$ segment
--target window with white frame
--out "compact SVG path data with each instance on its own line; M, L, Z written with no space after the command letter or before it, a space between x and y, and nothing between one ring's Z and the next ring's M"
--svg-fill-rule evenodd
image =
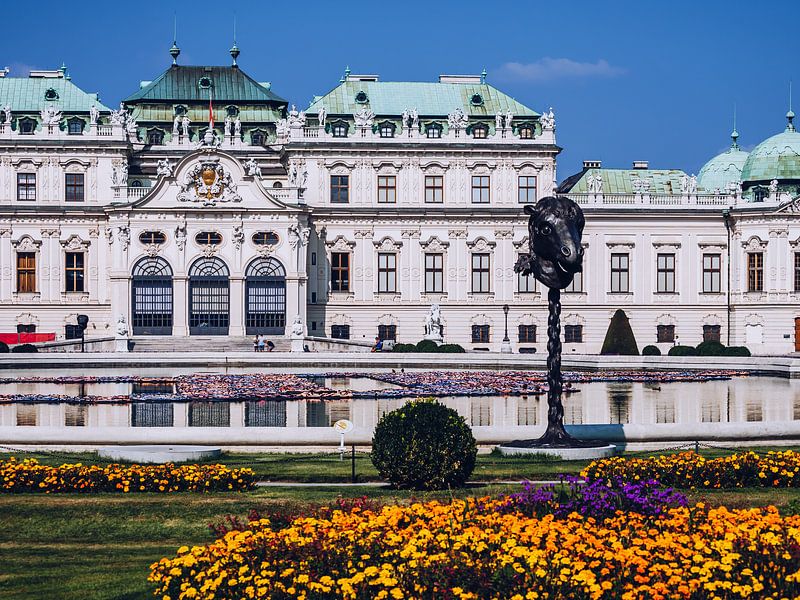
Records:
M657 256L657 293L675 293L675 253L659 253Z
M396 176L392 175L378 175L378 182L377 191L378 195L377 199L378 203L396 203Z
M472 203L490 203L490 177L487 175L472 175Z
M441 175L425 175L425 203L443 203L443 196L444 186L443 181L444 177Z
M518 199L519 203L535 203L537 200L537 177L525 175L518 177Z
M703 293L721 293L721 254L717 253L709 253L703 255ZM797 283L797 275L795 279Z
M443 293L443 253L425 253L425 293Z
M613 293L628 293L630 289L629 284L629 253L613 253L611 256L611 284L610 291Z
M378 293L395 293L397 289L396 264L396 253L378 253Z
M36 201L36 173L17 173L17 200L22 201Z
M472 253L472 293L486 293L490 292L490 255L487 253Z

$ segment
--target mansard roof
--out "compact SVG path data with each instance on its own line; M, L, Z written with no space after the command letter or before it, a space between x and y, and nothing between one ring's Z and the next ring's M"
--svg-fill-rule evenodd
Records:
M142 88L124 100L125 103L155 102L207 102L209 97L209 89L201 86L201 79L208 77L211 81L214 102L261 103L273 103L284 104L288 102L272 92L269 84L257 82L236 66L187 66L174 64L152 82L142 82Z
M66 74L65 68L55 71L33 71L30 77L0 77L0 106L9 105L14 113L38 113L47 105L52 104L65 113L88 113L92 105L96 106L99 111L110 111L110 109L101 103L96 93L88 93L76 86ZM48 94L49 89L54 91Z
M347 79L326 94L313 100L308 111L315 112L323 105L329 115L353 115L366 106L378 116L401 115L404 111L416 108L420 116L432 116L445 117L460 107L468 117L493 117L497 114L511 111L515 117L538 117L539 114L487 83L415 82L384 82L373 80ZM361 92L366 93L366 101L360 101L355 98ZM472 100L476 96L480 96L480 104Z
M649 194L680 194L682 189L682 180L686 175L685 171L674 169L622 169L588 168L564 180L557 188L558 193L589 193L588 176L600 176L603 181L602 189L604 194L632 194L636 193L633 183L636 179L649 180L650 184L648 190Z

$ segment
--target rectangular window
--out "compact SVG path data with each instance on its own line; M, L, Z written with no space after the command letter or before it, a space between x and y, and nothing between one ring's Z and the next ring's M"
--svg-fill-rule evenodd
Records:
M24 201L36 201L36 173L17 173L17 200Z
M518 272L518 293L532 293L536 292L536 280L534 274L524 275Z
M565 325L564 330L564 343L582 343L582 325Z
M331 175L331 203L349 203L349 175Z
M396 341L396 325L378 325L378 338L382 341L387 340Z
M17 324L17 333L36 333L36 324Z
M703 325L703 341L708 341L721 342L721 325Z
M518 198L520 203L535 203L537 200L536 188L537 180L536 176L519 176L518 181Z
M490 203L490 180L489 176L472 176L472 203Z
M569 286L566 287L564 291L568 293L583 293L583 278L584 272L582 271L574 274L573 279ZM585 271L585 266L583 268Z
M72 339L81 339L82 335L82 330L79 325L73 324L65 324L65 339L69 340Z
M675 339L675 325L657 325L657 342L673 342Z
M800 253L794 253L794 292L800 292Z
M331 288L333 292L345 292L349 291L350 253L345 253L335 252L331 254Z
M81 252L67 252L65 255L65 292L84 292L84 264L85 254Z
M396 176L378 176L378 203L396 203Z
M703 293L720 293L721 289L721 254L703 254ZM796 269L795 280L797 284L797 271ZM797 258L795 262L797 267Z
M69 202L83 202L85 197L84 194L84 173L67 173L65 176L65 200Z
M331 325L331 337L335 339L350 339L350 325Z
M22 293L32 293L36 291L36 257L35 253L19 252L17 255L17 292Z
M443 254L438 253L425 254L425 289L426 293L443 293Z
M443 192L444 188L443 181L443 176L439 175L425 175L425 203L443 203Z
M490 258L489 254L472 254L472 293L488 293L490 290L490 277L489 262Z
M750 252L748 255L748 292L759 292L763 291L763 252Z
M378 253L378 293L393 293L397 291L396 278L396 254L392 253Z
M472 325L472 343L490 343L490 325Z
M610 291L613 293L629 293L629 255L625 253L611 255L611 286Z
M536 325L519 325L518 332L518 339L519 343L536 343Z
M675 254L657 254L657 293L675 293Z

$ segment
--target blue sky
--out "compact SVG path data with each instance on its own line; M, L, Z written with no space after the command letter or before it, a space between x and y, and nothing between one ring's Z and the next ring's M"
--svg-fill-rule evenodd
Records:
M98 91L109 106L136 90L140 79L152 79L169 65L174 13L178 16L178 39L182 64L228 64L234 13L237 17L241 67L259 81L272 81L275 92L304 108L312 96L333 88L347 65L355 72L378 73L383 80L435 80L440 73L479 73L485 66L490 82L540 112L552 105L556 113L558 143L565 149L559 158L559 180L580 169L583 159L602 159L605 166L628 167L633 160L649 160L652 168L680 168L696 173L705 161L728 146L734 103L737 107L740 144L748 148L785 127L789 81L794 78L800 114L800 36L797 32L798 3L787 1L614 1L445 2L406 0L402 2L321 2L283 3L247 1L75 2L40 0L32 5L17 2L4 5L4 23L28 23L27 27L5 27L0 42L0 64L11 66L13 76L31 68L55 68L65 61L76 84L88 91Z

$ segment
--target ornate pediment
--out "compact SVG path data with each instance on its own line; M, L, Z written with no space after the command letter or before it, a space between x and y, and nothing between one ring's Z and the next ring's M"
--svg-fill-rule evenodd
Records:
M384 236L381 240L377 241L373 241L373 244L376 249L380 251L389 252L399 251L404 243L393 240L390 236Z
M180 190L176 198L182 202L188 202L200 204L204 206L214 206L218 203L241 202L242 198L237 191L237 186L229 170L219 162L217 157L209 157L194 164L187 170L180 183Z
M334 240L325 242L328 248L333 251L348 252L355 248L356 244L357 243L346 240L343 235L338 235Z
M488 252L492 250L496 247L496 242L492 241L488 241L485 237L480 236L473 241L468 241L467 245L470 250L478 252Z
M758 235L753 235L747 240L742 242L742 248L746 250L753 251L766 250L768 241L762 240Z
M13 248L18 251L25 252L36 252L42 245L42 240L34 240L30 235L23 235L17 240L12 240L11 243Z
M66 250L73 251L84 250L88 248L90 244L90 241L84 240L77 234L72 234L68 239L60 241L61 246Z
M421 248L425 251L430 252L446 252L450 244L450 241L442 241L435 235L430 237L427 241L421 242L420 243Z

